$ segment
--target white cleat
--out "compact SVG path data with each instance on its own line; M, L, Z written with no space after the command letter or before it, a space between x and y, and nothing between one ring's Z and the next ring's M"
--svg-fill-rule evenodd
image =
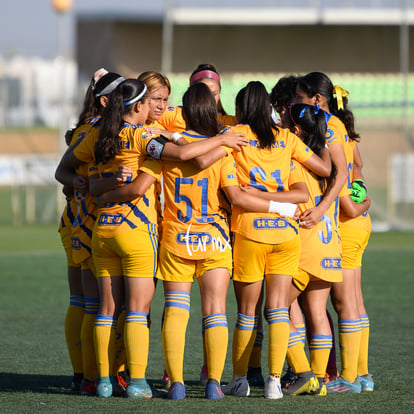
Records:
M265 382L264 397L268 399L279 399L283 397L283 393L282 392L280 383L280 379L269 376Z
M249 384L247 378L247 376L240 376L240 377L236 375L234 380L231 381L227 384L222 386L222 390L225 395L231 395L241 397L246 397L250 395L250 389Z

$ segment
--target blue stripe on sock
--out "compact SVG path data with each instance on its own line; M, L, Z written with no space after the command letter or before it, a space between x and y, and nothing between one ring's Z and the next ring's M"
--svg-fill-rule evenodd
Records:
M360 319L356 320L339 320L338 323L338 329L339 333L350 333L357 332L361 330L361 323Z
M289 335L288 348L290 348L298 344L303 344L301 336L299 332L290 332Z
M182 291L168 291L170 292L165 292L164 296L165 298L165 307L176 307L184 309L188 311L189 313L190 309L190 295L188 292Z
M332 335L311 335L311 340L309 345L309 349L313 350L322 349L331 349L332 347Z
M223 326L228 327L227 321L226 314L213 314L207 316L203 318L203 327L204 333L206 329L207 329L219 326Z
M78 296L72 295L74 296L70 296L70 305L84 308L84 297L82 296Z
M269 324L278 323L289 323L289 315L288 308L277 308L275 309L271 309L266 311L267 320Z
M100 301L98 300L100 299L87 297L85 299L85 313L88 314L94 314L96 315L98 313Z
M147 313L137 312L128 312L126 315L125 319L125 323L137 323L141 324L145 326L148 326L148 315Z

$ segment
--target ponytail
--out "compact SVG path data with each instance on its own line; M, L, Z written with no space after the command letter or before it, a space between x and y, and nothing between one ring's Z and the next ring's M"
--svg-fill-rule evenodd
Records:
M238 122L244 124L248 124L257 137L261 148L270 149L275 139L273 128L277 129L271 117L271 106L269 96L263 84L258 81L251 81L247 86L240 90L236 97L236 111Z

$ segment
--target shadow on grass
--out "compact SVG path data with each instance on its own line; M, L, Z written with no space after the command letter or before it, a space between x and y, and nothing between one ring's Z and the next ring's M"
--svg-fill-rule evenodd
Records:
M70 388L72 377L61 375L45 375L9 373L1 372L0 375L0 392L7 392L11 393L16 392L25 392L42 393L68 395L73 394ZM162 382L158 379L147 379L150 384L155 388L162 389ZM199 392L198 388L202 388L197 381L186 381L186 385L190 387L195 387ZM159 396L162 396L162 391Z
M8 373L0 372L0 392L28 392L43 393L66 394L72 394L70 387L72 378L70 376L56 375L46 375L24 374Z

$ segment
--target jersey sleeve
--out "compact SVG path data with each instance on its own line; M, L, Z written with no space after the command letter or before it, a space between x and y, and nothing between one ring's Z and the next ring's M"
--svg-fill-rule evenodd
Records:
M185 130L185 122L182 115L182 107L168 107L164 112L158 122L163 128L170 131L174 131L181 132Z
M292 146L292 158L301 163L303 163L307 161L314 153L307 145L302 142L300 138L293 134L289 133L289 136L292 141L293 145Z
M162 162L158 160L150 158L147 158L143 163L139 170L148 174L154 177L158 180L160 179L162 171Z
M85 163L90 162L94 160L95 144L97 138L96 134L91 132L74 148L73 153L77 159Z
M289 179L288 184L289 182L289 187L299 182L305 182L304 174L304 170L301 164L294 160L291 160L290 170Z
M239 186L239 183L237 178L237 174L235 161L231 153L229 155L225 157L222 159L221 180L221 187Z

